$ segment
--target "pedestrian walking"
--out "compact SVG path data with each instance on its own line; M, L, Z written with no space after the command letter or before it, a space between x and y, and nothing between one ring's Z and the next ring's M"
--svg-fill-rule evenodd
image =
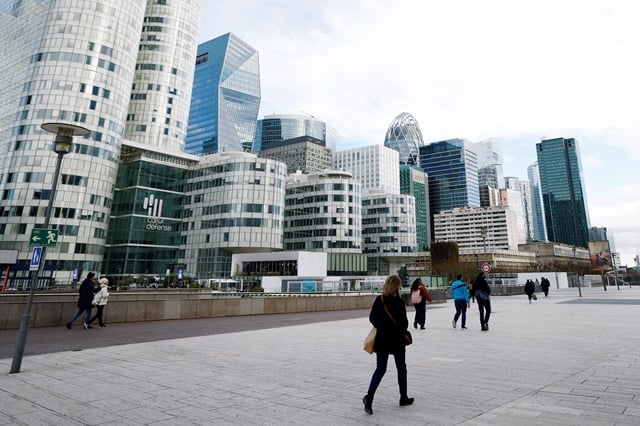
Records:
M480 272L475 280L474 280L472 288L471 295L477 303L479 311L481 328L482 331L489 331L489 320L491 312L491 304L490 299L491 289L484 276L484 272Z
M92 302L95 291L93 282L96 275L92 272L89 272L85 280L82 281L78 291L79 295L77 305L78 310L70 320L66 324L67 329L70 329L73 322L84 313L85 315L85 319L83 325L84 329L89 329L94 328L88 324L91 318Z
M416 278L411 287L411 298L415 309L414 328L417 328L419 324L421 330L425 330L426 316L426 302L432 303L432 298L421 278Z
M542 277L541 280L541 289L546 297L548 297L549 290L550 286L550 282L546 277Z
M461 316L461 328L466 330L466 312L468 307L470 307L470 295L466 284L462 279L462 275L459 274L453 282L450 289L451 296L454 301L456 311L452 323L452 327L456 329L457 321Z
M532 299L536 300L535 293L535 286L534 282L530 279L528 279L525 284L524 290L526 295L528 296L528 300L530 304L532 303Z
M409 398L407 392L407 371L405 357L406 346L411 343L408 329L408 320L404 301L400 298L399 291L402 285L402 280L396 275L391 275L385 281L381 295L376 298L372 306L369 317L369 321L377 330L374 347L376 355L376 368L371 378L367 394L363 397L364 411L369 414L373 413L372 404L376 390L386 372L389 355L394 355L400 396L399 406L409 406L414 402L414 398Z
M96 306L97 311L95 315L92 317L88 323L89 325L98 318L99 328L105 328L106 326L103 320L103 312L106 305L108 301L109 294L108 290L109 280L104 277L99 280L100 285L100 289L95 295L92 302L93 305Z

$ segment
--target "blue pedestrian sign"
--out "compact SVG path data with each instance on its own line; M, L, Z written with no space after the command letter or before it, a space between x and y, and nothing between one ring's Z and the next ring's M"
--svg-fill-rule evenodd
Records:
M30 266L30 271L36 271L39 269L40 263L42 257L42 253L43 247L34 247L31 259Z

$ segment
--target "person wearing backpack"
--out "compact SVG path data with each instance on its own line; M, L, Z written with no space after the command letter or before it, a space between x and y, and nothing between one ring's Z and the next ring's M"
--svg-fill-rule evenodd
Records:
M415 309L414 328L417 328L419 324L421 330L425 330L426 314L426 302L432 303L432 298L423 282L421 278L416 278L411 287L411 299Z

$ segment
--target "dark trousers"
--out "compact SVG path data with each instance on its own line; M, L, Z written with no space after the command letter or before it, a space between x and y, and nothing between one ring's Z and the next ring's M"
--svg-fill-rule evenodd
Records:
M377 359L377 366L372 376L368 390L368 394L373 397L382 379L386 372L389 354L387 353L376 353ZM407 397L407 371L405 359L405 350L393 354L398 375L398 384L401 397Z
M479 312L480 318L480 324L488 324L491 312L491 306L490 299L483 299L476 296L476 301L478 305Z
M98 305L96 306L97 310L96 314L92 317L88 323L89 324L91 324L97 317L100 326L104 326L105 325L103 321L103 313L104 307L107 305Z
M465 299L457 299L459 300L454 300L456 311L456 313L453 320L457 322L458 319L461 315L461 326L464 327L466 326L466 315L467 305L468 305Z
M74 316L66 323L71 324L79 317L84 313L85 314L85 318L84 323L88 323L91 317L91 308L90 306L87 308L78 308L78 310L74 315Z
M426 300L424 300L418 304L414 304L415 310L415 316L414 325L418 323L423 329L426 321Z

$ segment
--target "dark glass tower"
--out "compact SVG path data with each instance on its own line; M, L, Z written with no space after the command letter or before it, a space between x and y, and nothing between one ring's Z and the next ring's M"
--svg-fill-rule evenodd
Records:
M198 46L186 143L186 151L195 154L205 154L229 151L240 152L250 150L255 133L260 101L260 84L258 52L232 33L228 33Z
M426 173L417 166L400 165L400 190L401 194L413 195L415 199L416 227L416 238L419 251L426 251L431 242L429 220L430 215L429 208L428 177Z
M547 230L547 236L550 241L582 247L588 247L588 238L589 222L586 198L584 187L582 169L580 161L577 141L572 138L557 138L542 141L536 144L537 157L541 189L544 207L545 222Z

